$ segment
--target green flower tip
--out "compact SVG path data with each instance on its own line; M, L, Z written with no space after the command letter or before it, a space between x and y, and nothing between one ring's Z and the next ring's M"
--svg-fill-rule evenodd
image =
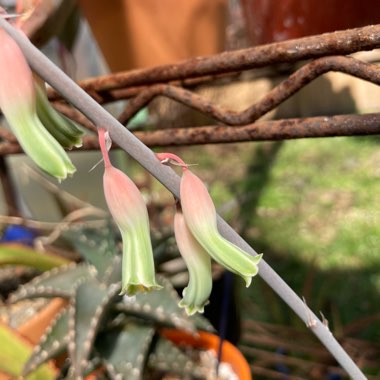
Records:
M259 255L251 256L250 258L251 266L248 271L250 273L245 274L241 273L237 273L242 277L245 282L246 288L247 288L251 285L252 279L252 277L256 276L258 274L259 270L257 265L260 261L263 255L264 254L257 254Z
M158 284L147 285L139 283L136 284L130 283L124 286L119 294L120 295L134 296L135 295L139 293L141 293L150 292L154 290L158 290L162 289L162 286Z
M185 309L186 314L190 316L193 315L198 312L199 313L204 313L204 306L206 306L209 302L209 300L208 300L202 304L198 304L190 303L190 304L184 299L182 299L178 304L179 307Z

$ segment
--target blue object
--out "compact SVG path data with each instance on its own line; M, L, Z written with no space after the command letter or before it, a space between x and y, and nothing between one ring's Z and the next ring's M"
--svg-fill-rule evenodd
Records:
M3 236L1 237L0 242L4 243L15 242L30 246L33 246L33 242L37 234L31 229L30 228L18 225L8 225L3 232Z

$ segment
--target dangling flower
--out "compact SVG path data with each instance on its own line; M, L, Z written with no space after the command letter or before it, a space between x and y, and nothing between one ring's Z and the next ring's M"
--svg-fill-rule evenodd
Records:
M183 298L178 305L184 308L189 316L197 312L203 313L204 307L208 302L212 287L211 258L201 245L197 241L191 233L187 226L180 207L178 205L174 220L174 228L175 236L179 251L184 260L189 272L189 281L188 285L183 291Z
M245 280L247 288L250 285L252 277L258 273L258 269L257 265L260 260L262 255L252 256L241 249L221 236L217 228L216 210L211 198L205 186L201 180L188 169L184 168L183 174L180 187L181 203L186 222L190 230L197 240L210 255L216 261L232 272L241 276Z
M122 289L121 294L133 295L141 291L147 291L162 288L156 283L152 248L149 230L149 221L147 209L144 201L137 187L129 177L117 168L113 167L109 159L106 144L106 138L108 138L108 132L102 128L98 128L99 141L104 161L105 169L103 180L105 198L110 212L113 218L118 226L122 236L123 244L122 281Z
M16 43L4 30L0 28L0 107L4 115L23 149L41 169L60 180L75 172L75 168L65 151L49 132L45 128L37 115L35 86L32 73L20 49Z
M261 259L262 255L252 256L221 236L217 228L217 216L215 207L204 183L188 169L187 165L179 158L172 154L161 153L157 155L161 162L174 160L177 161L183 170L180 187L180 193L182 210L186 224L194 237L213 259L230 271L242 277L245 281L247 287L250 285L252 277L258 273L258 269L257 265Z

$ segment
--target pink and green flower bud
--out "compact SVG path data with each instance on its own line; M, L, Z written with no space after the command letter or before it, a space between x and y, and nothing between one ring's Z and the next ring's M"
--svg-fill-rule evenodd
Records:
M35 77L36 98L37 112L38 116L45 127L52 136L65 148L71 149L73 146L78 147L82 146L82 141L81 136L83 135L83 131L74 123L63 115L56 111L51 105L47 97L45 85L41 79Z
M30 69L20 49L16 43L4 30L0 28L0 107L6 119L24 151L41 169L60 180L75 172L75 168L64 150L49 132L45 128L38 117L36 107L36 97L33 77Z
M230 271L242 277L245 281L247 287L250 285L252 277L258 273L258 264L262 255L252 256L221 236L217 228L217 216L215 207L209 194L206 187L200 179L184 166L180 189L182 210L188 227L193 235L199 243L209 254L213 259Z
M181 255L183 258L188 269L189 275L189 281L188 285L183 291L183 299L180 301L179 306L186 309L185 310L189 316L197 312L203 313L204 307L207 303L212 289L212 283L211 260L210 256L194 237L187 226L181 210L177 210L174 220L174 229L177 245Z
M162 288L156 282L152 247L150 237L148 212L145 203L141 194L137 187L129 177L111 164L106 147L106 131L103 129L99 129L99 141L101 148L105 166L105 170L103 178L104 193L108 208L121 233L123 244L122 277L122 287L121 294L133 295L137 293Z

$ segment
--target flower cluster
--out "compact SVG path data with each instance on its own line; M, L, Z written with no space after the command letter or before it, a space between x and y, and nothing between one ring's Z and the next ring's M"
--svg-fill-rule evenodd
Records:
M230 271L244 278L247 288L251 282L251 278L257 274L261 255L253 256L247 253L221 236L217 227L217 214L211 198L203 182L189 170L186 164L178 157L169 153L161 153L156 156L163 163L174 162L182 166L183 172L180 188L181 203L177 202L177 209L174 220L174 228L175 236L179 250L187 266L189 273L189 282L183 293L183 298L179 304L189 314L203 311L208 301L212 288L211 259L213 259ZM107 142L111 142L106 129L98 128L99 141L104 161L105 170L104 175L104 193L109 210L120 230L123 241L122 293L132 295L139 291L148 291L159 287L155 280L153 256L149 232L149 223L147 210L143 199L135 184L122 172L112 166L108 155Z
M258 264L262 255L252 256L224 238L219 232L217 226L217 216L215 207L206 187L202 181L188 169L187 165L178 157L169 153L161 153L156 155L161 162L166 163L174 162L182 166L183 172L180 187L180 205L177 209L174 226L176 239L179 250L188 268L190 280L188 285L183 292L183 299L180 304L190 314L202 312L211 292L211 274L210 257L230 271L242 277L245 281L247 288L250 284L252 277L258 273Z
M25 153L43 170L49 174L61 180L74 173L76 169L69 158L63 147L81 146L81 136L83 132L69 120L55 111L48 101L45 90L45 85L41 80L34 78L31 70L18 44L0 27L0 108Z

